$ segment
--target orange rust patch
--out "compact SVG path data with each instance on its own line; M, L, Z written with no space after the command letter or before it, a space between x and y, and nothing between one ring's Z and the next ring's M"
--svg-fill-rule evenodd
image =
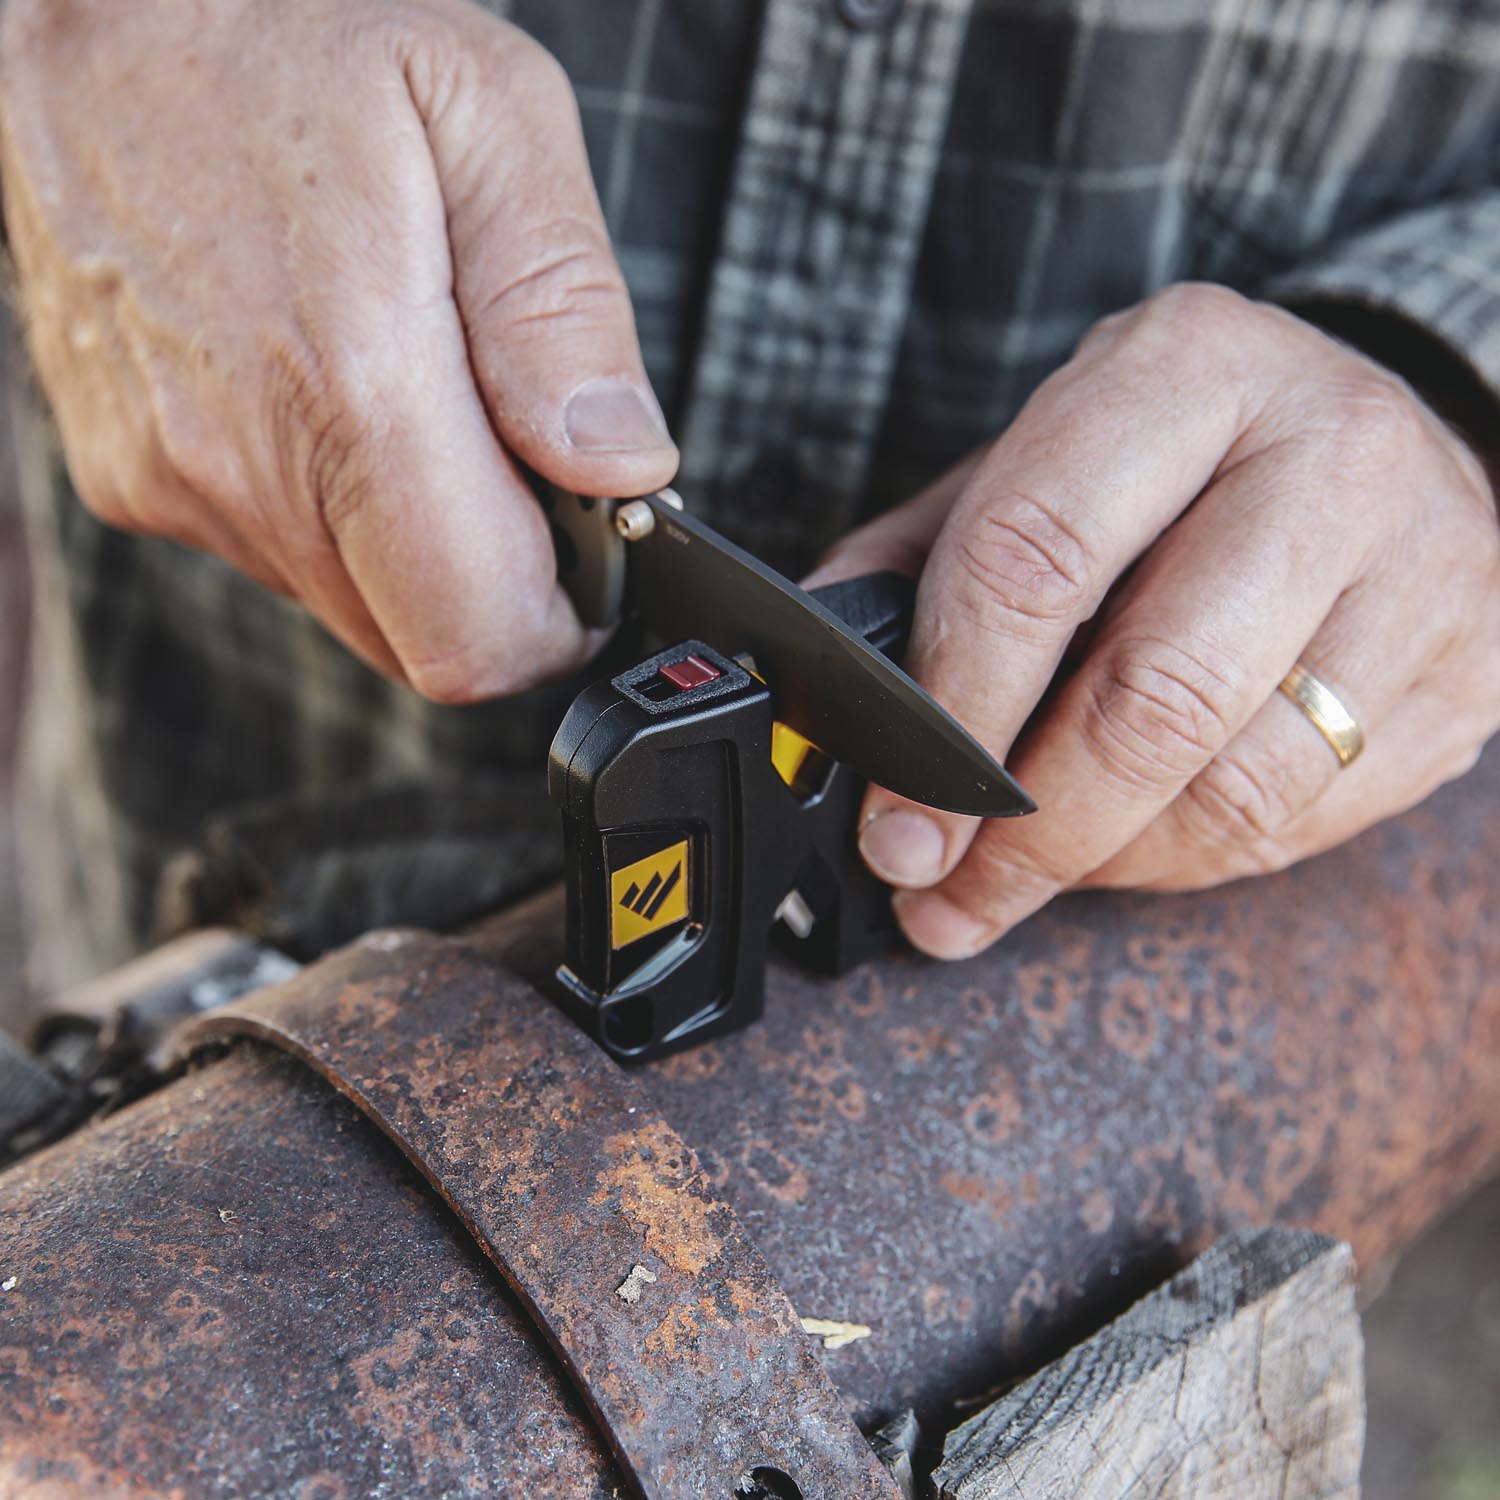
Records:
M684 1275L696 1276L722 1252L724 1242L711 1224L715 1205L683 1187L682 1176L700 1176L695 1163L685 1172L687 1148L664 1121L655 1120L630 1131L605 1137L605 1151L616 1162L612 1170L599 1175L599 1186L590 1202L597 1205L618 1191L622 1210L639 1225L644 1237L643 1250Z
M752 1139L744 1143L741 1159L745 1168L763 1189L780 1201L786 1203L802 1203L810 1190L806 1173L781 1153L773 1149L769 1141Z
M1010 1215L1014 1202L1014 1196L1008 1187L978 1177L965 1175L949 1170L939 1176L939 1185L952 1196L970 1204L984 1207L994 1220L1001 1221Z
M1049 1042L1055 1039L1065 1028L1077 997L1085 981L1077 974L1050 960L1024 964L1017 971L1014 982L1015 992L1023 1014L1039 1039Z
M653 1069L657 1075L684 1082L703 1081L715 1076L721 1068L721 1055L713 1049L700 1047L672 1055L653 1064Z
M1113 1204L1109 1194L1104 1188L1100 1187L1092 1191L1085 1199L1081 1208L1080 1217L1086 1229L1091 1233L1096 1235L1104 1233L1112 1224L1114 1216Z
M974 1096L965 1107L963 1114L964 1127L969 1133L986 1142L996 1142L1007 1138L1021 1119L1021 1110L1017 1094L1013 1086L1005 1092L987 1092Z
M941 1026L920 1027L899 1026L889 1029L888 1039L906 1061L917 1064L929 1063L938 1055L958 1056L962 1050L961 1044L948 1028Z
M938 1327L947 1324L965 1324L972 1318L974 1309L973 1297L966 1293L955 1293L951 1287L941 1283L930 1283L923 1290L921 1301L925 1323L930 1327Z
M1111 982L1109 992L1101 1011L1100 1020L1104 1037L1113 1048L1139 1062L1147 1061L1155 1045L1157 1032L1157 1023L1148 986L1136 976L1124 975Z
M869 1017L883 1013L886 1006L884 987L880 977L874 969L868 966L854 970L835 984L834 1005L839 1011L859 1017Z
M672 1308L643 1340L643 1348L651 1357L674 1361L697 1353L699 1337L702 1325L691 1307L679 1306Z

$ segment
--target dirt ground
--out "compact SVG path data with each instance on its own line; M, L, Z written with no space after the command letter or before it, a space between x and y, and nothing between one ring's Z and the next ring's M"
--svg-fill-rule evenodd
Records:
M1370 1307L1365 1318L1369 1412L1364 1492L1368 1500L1500 1500L1500 1182L1472 1199L1409 1251L1382 1296ZM16 1021L26 1010L22 971L23 937L12 798L15 736L23 676L27 595L8 428L0 409L0 1024Z

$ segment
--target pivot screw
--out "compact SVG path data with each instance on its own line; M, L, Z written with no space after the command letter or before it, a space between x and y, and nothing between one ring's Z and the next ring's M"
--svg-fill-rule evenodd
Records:
M650 535L655 526L655 514L647 500L636 499L622 504L615 513L615 527L620 536L628 542L638 541Z

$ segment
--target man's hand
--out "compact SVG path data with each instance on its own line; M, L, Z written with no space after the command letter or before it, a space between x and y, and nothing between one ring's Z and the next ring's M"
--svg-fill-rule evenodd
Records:
M1214 287L1181 285L1097 326L994 446L914 500L845 540L818 570L817 582L926 559L908 664L918 679L1009 764L1041 809L1034 817L985 825L916 808L879 789L869 793L860 842L868 864L894 886L901 925L917 947L942 958L974 954L1063 889L1079 885L1181 890L1284 867L1405 808L1469 767L1500 722L1500 528L1490 487L1474 455L1394 376L1288 314ZM1276 688L1297 661L1335 690L1365 730L1367 749L1346 771L1314 725Z
M641 494L669 481L677 458L644 375L626 290L607 241L569 85L557 64L526 36L461 0L149 0L6 0L0 38L0 175L31 349L60 426L69 467L83 500L105 521L211 550L308 606L357 653L439 701L466 701L518 689L581 658L587 641L556 581L549 532L514 460L570 488L593 494Z

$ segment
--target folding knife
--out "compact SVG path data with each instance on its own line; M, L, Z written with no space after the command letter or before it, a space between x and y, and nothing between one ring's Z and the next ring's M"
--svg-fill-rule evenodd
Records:
M1034 811L1034 804L1003 767L960 723L851 623L683 510L676 494L665 491L630 500L595 500L555 491L544 497L558 555L559 577L585 625L606 627L635 614L663 641L696 638L731 656L752 661L754 673L771 688L776 718L831 757L873 782L913 801L949 812L986 817L1014 816Z

